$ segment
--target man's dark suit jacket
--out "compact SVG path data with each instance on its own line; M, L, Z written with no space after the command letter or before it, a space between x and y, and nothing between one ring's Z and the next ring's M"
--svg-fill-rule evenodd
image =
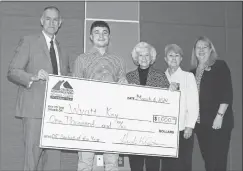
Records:
M233 116L232 104L233 102L233 94L231 76L230 71L225 61L221 60L216 60L216 62L212 65L210 70L209 71L205 70L201 79L200 88L199 102L200 110L200 124L202 124L206 126L212 127L213 123L214 120L217 114L220 104L224 103L229 104L224 116L223 119L222 129L224 128L228 129L232 129L234 125ZM196 69L191 70L195 76L196 70Z
M38 118L42 118L43 106L44 101L45 89L46 82L41 80L33 83L30 88L27 88L30 81L30 77L37 74L40 69L43 69L50 74L54 73L53 72L50 55L46 42L44 35L41 32L41 34L23 37L20 41L18 46L15 52L15 54L10 64L8 72L8 79L12 82L19 86L18 91L17 97L16 112L16 116L19 117ZM67 75L69 71L69 65L68 58L61 49L59 43L56 41L59 56L60 70L61 75Z

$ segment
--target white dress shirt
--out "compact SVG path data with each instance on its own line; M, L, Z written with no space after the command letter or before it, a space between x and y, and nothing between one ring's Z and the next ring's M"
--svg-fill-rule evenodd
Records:
M59 57L58 50L56 45L55 38L56 38L54 34L53 43L56 56L57 60L56 58L57 62L58 72L58 75L62 75L60 73L60 66ZM48 36L46 34L43 30L42 32L45 38L49 51L50 51L50 45L51 47L50 41L51 43L51 38Z
M194 76L192 73L184 71L179 67L172 75L169 74L168 69L167 69L165 73L170 83L173 82L179 83L180 87L181 94L180 107L179 126L179 130L182 131L187 127L194 128L199 114L199 96L196 81Z

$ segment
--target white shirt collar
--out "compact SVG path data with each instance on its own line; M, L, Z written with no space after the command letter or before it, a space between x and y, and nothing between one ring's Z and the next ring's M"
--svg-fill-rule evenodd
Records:
M166 69L165 73L167 77L168 78L173 77L181 73L182 71L183 70L179 67L172 75L169 74L168 67L167 70Z
M43 30L42 32L45 38L46 42L48 46L49 49L50 47L50 43L51 39ZM55 44L55 40L56 36L54 35L53 41Z

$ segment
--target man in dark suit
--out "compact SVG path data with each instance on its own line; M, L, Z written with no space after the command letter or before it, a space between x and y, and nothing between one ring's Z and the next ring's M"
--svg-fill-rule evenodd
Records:
M8 72L8 80L18 85L18 90L16 108L16 117L22 118L24 133L24 137L25 153L24 171L31 171L39 169L44 170L60 170L60 150L48 149L43 149L39 148L41 125L46 81L48 80L48 74L63 75L68 75L69 68L68 63L68 57L64 54L56 40L56 34L62 24L62 20L58 8L52 6L44 9L43 15L40 20L42 27L42 33L36 35L26 36L21 39L15 51L15 54L10 64Z

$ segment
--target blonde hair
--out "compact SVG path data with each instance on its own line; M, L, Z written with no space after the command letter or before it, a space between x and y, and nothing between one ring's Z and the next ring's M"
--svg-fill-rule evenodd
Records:
M136 64L134 65L139 65L138 60L138 54L145 49L148 49L150 54L151 59L150 62L151 65L155 62L157 53L156 52L155 48L151 45L145 42L141 42L137 44L133 49L131 54L133 61Z
M213 44L211 40L205 36L200 36L195 42L193 47L191 59L191 64L193 67L197 67L198 65L198 60L196 54L196 46L199 41L203 41L208 43L209 47L211 50L211 52L209 58L207 62L210 67L214 62L217 58L218 60L218 55Z

